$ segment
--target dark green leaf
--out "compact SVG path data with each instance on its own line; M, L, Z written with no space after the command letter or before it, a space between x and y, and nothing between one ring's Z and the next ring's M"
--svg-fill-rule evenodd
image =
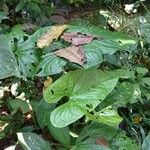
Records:
M68 146L70 145L70 136L68 127L61 128L57 128L52 125L49 121L49 117L48 119L47 122L48 120L47 126L48 124L48 128L52 136L58 141L62 144Z
M24 149L25 150L51 150L49 143L45 141L38 135L34 133L27 132L25 133L17 133L18 141L20 144Z
M63 67L68 63L66 61L56 56L52 53L49 53L47 54L43 56L42 55L42 59L38 67L38 71L39 70L41 71L36 75L41 76L43 76L41 77L45 76L61 73L63 71Z
M0 69L1 67L0 72L0 79L6 78L11 76L18 75L18 66L15 58L11 50L11 44L6 35L0 35Z

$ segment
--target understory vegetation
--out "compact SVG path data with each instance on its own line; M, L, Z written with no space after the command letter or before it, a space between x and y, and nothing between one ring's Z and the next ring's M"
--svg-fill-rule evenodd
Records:
M0 150L150 150L150 8L149 0L64 0L1 0L0 3Z

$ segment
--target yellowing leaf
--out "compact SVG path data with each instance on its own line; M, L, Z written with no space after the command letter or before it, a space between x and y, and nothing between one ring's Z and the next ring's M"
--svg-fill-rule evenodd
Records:
M49 46L53 40L57 40L62 33L67 27L67 25L61 25L59 26L54 26L46 33L39 38L37 42L37 46L38 48L42 48L46 46Z
M133 117L133 122L136 124L140 124L142 121L142 117L139 115Z
M44 90L52 84L52 78L51 77L47 77L47 80L45 80L44 85Z

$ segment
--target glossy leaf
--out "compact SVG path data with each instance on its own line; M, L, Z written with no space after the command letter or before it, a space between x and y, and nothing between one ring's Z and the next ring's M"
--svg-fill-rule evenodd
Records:
M119 71L113 72L104 72L93 69L89 69L87 70L77 70L69 73L63 76L44 91L44 99L50 103L54 103L60 100L62 97L66 96L70 99L69 100L68 102L58 107L52 112L51 117L51 121L54 126L59 127L63 127L68 125L82 117L82 116L88 112L92 111L107 95L111 92L116 85L118 81L118 78L124 75L124 70L123 72Z
M17 62L11 50L11 45L10 41L7 37L6 35L0 35L0 69L1 67L0 72L0 79L6 78L12 76L17 75L18 73L18 67Z
M80 142L85 140L89 138L104 138L108 140L111 140L113 137L117 132L117 128L110 126L106 124L95 122L93 122L91 123L85 127L79 135L78 140L77 138L77 143L81 143Z
M81 144L83 143L76 145L71 148L71 150L111 150L111 149L100 145L92 144L83 144L85 143Z
M38 67L39 72L38 73L37 75L43 77L41 76L45 76L61 73L63 71L63 67L65 66L67 62L64 60L56 56L52 53L48 53L48 54L42 56L42 59Z
M49 122L49 118L48 116L47 125L49 130L51 134L55 139L56 140L60 142L62 144L66 146L69 146L70 144L70 136L68 127L60 128L55 127Z
M150 148L150 135L147 135L147 136L144 140L142 144L142 149L145 150L149 150Z
M25 133L17 133L18 140L19 144L23 147L24 150L51 150L51 148L48 142L44 141L40 136L34 133L27 132Z
M124 150L140 150L139 144L138 146L132 139L128 137L124 134L118 134L120 135L116 136L111 145L112 146L112 150L117 150L115 149Z
M47 126L47 118L49 118L50 113L51 115L52 110L54 110L55 106L54 104L49 105L46 101L42 100L39 101L33 102L32 101L32 106L36 114L36 118L38 123L41 128L45 128L43 127Z
M97 113L88 119L92 120L96 120L94 121L102 123L109 125L110 126L115 126L117 127L122 120L122 118L118 115L117 111L113 110L114 109L110 106L107 107L98 112L95 112Z
M126 35L118 32L113 32L99 28L94 26L90 27L84 26L70 26L67 28L69 28L68 32L76 32L80 33L85 34L96 36L100 36L99 37L104 39L111 40L118 42L118 44L121 44L119 45L125 48L133 44L136 44L137 40Z

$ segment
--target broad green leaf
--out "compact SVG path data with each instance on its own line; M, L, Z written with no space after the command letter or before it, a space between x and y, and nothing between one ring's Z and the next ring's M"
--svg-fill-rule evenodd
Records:
M48 142L44 141L40 136L34 133L27 132L25 133L17 133L18 140L19 144L23 147L24 150L51 150L51 148Z
M86 48L84 49L86 58L86 63L84 64L84 68L89 68L100 64L104 61L102 52L96 49L90 49Z
M7 37L6 35L0 35L0 69L1 67L0 72L0 79L6 78L11 76L18 75L18 66L15 58L11 50L11 46L10 42Z
M115 41L105 39L101 39L99 40L95 40L90 43L83 46L83 47L85 51L86 59L87 63L84 66L84 68L88 68L94 66L95 66L103 62L104 61L103 56L103 54L108 54L112 55L113 54L117 51L123 48L119 45L121 44Z
M36 73L36 67L35 67L38 62L38 56L36 50L32 48L33 49L23 49L22 47L18 47L18 48L15 53L16 54L16 58L18 62L19 66L19 70L22 77L24 78L29 77L33 77Z
M93 122L91 123L84 128L81 132L76 142L77 143L79 143L89 138L104 138L108 140L111 140L117 132L117 128L110 126L106 124L95 122Z
M144 140L142 144L142 150L149 150L150 148L150 135L147 135L147 136Z
M105 107L113 105L114 106L117 108L117 107L121 107L126 105L128 103L132 103L136 102L141 95L141 93L140 93L138 85L130 83L131 82L122 82L124 83L119 83L109 96L101 103L100 108L101 109L105 108Z
M17 38L19 41L20 42L16 44L18 45L14 48L14 52L19 65L19 70L23 78L29 77L33 77L36 73L36 65L39 63L38 52L36 49L36 46L35 46L38 39L41 35L47 31L50 27L48 27L42 28L36 31L33 35L27 36L27 40L25 42L24 40L24 36L25 36L23 32L22 33L22 28L19 26L18 26L11 31L8 35L10 39Z
M138 146L132 139L128 137L124 134L119 134L119 135L115 137L111 144L111 146L112 150L117 150L115 149L122 150L140 150L139 144ZM144 149L147 150L149 149Z
M53 109L54 111L55 105L53 104L49 105L46 101L42 100L38 101L35 101L31 103L34 111L35 111L36 115L36 118L38 123L41 128L44 128L47 124L47 118L49 118L49 116L52 111Z
M3 19L7 19L8 18L6 13L2 11L0 11L0 24Z
M42 59L39 65L37 70L41 70L40 71L37 75L42 77L45 76L56 74L61 73L63 71L63 67L68 63L66 61L56 56L52 53L48 53L48 54L42 56Z
M12 100L8 101L8 103L12 109L12 110L17 111L19 107L20 109L21 107L22 112L25 113L29 112L30 111L29 106L29 104L25 101L17 99L16 100Z
M21 43L24 42L24 37L28 37L28 36L23 30L23 25L18 25L14 26L11 30L11 32L7 34L8 38L10 39L13 44L14 44L14 39L17 39L18 40L17 43Z
M143 78L142 81L143 83L148 85L149 87L150 85L150 78L146 77L148 78Z
M47 125L49 130L51 134L55 139L56 140L60 142L62 144L66 146L69 146L70 144L70 136L68 127L60 128L54 127L49 121L49 116L47 122L48 122Z
M113 110L114 109L110 106L107 107L98 112L96 112L96 114L88 118L91 120L96 120L94 121L109 125L110 126L116 126L117 128L118 124L122 121L122 118L118 115L117 111Z
M114 53L122 48L118 42L112 40L106 39L101 39L99 40L95 40L90 43L85 45L84 48L85 50L89 50L93 51L93 53L96 51L101 51L103 55L104 54L112 54L110 55L114 54Z
M16 12L18 12L22 10L26 4L26 1L25 0L21 0L18 4L15 9Z
M104 39L111 40L118 42L118 44L119 44L123 47L125 48L133 44L136 44L137 40L126 35L118 32L113 32L99 28L94 26L90 27L84 26L71 26L70 24L68 32L76 32L84 34L88 34L98 36Z
M52 113L50 118L53 125L57 127L63 127L68 125L74 122L80 118L85 114L93 110L114 88L118 82L118 78L124 75L126 73L122 70L112 72L102 71L94 69L89 69L85 70L81 69L71 72L67 73L69 74L64 75L44 91L44 99L50 103L54 103L59 101L62 97L68 97L69 101L66 103L56 108Z
M71 148L71 150L111 150L111 149L100 145L92 144L86 144L82 143L77 145L76 145Z

